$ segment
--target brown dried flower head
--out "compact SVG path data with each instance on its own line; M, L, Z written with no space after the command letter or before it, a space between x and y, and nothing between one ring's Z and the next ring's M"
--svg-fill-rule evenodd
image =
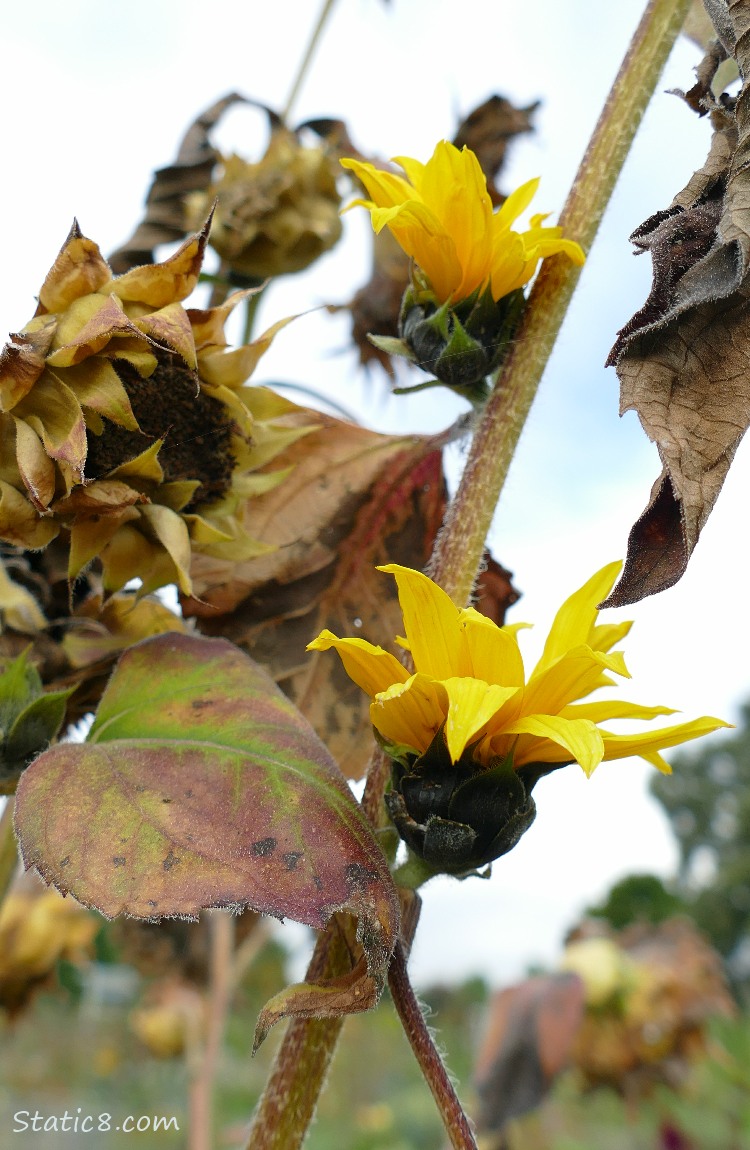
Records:
M341 235L340 198L336 188L337 162L325 146L305 147L293 131L277 124L273 128L266 153L259 162L249 163L235 154L224 159L222 176L205 192L192 200L191 219L201 218L215 198L217 205L210 244L235 273L259 279L301 271L334 245Z
M249 293L237 293L219 308L187 309L181 304L197 284L209 225L187 240L171 258L114 276L96 244L82 235L75 224L45 280L35 316L0 352L0 538L23 549L42 549L62 531L69 533L68 579L73 580L98 556L105 590L117 590L134 578L142 579L142 594L173 582L189 595L192 551L243 560L268 549L246 535L235 512L246 498L281 482L284 472L253 474L308 429L288 429L280 419L292 406L266 389L243 386L284 320L251 344L228 350L223 327L230 312Z

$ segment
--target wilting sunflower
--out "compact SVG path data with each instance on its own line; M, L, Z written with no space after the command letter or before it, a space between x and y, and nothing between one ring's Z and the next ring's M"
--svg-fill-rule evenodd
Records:
M35 316L0 352L0 538L26 550L43 548L62 531L69 532L69 577L72 581L97 556L101 562L105 591L117 590L133 578L141 578L143 593L173 582L189 595L192 550L244 559L268 549L245 534L235 513L241 501L280 482L284 473L252 474L309 429L288 429L279 420L292 406L268 390L243 386L284 320L251 344L228 350L223 327L232 308L248 294L239 292L218 308L187 309L181 304L197 284L209 227L187 240L171 258L114 276L96 244L74 226L42 286Z
M337 165L326 146L304 146L293 131L275 122L266 154L258 162L251 163L234 154L224 158L220 178L205 192L190 198L190 217L202 216L213 201L217 202L210 243L234 273L258 279L297 272L307 267L335 244L341 236L340 199L336 185Z

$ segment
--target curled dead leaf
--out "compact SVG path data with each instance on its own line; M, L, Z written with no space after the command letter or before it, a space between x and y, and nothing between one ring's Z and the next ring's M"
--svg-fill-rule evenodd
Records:
M713 98L708 71L704 69L701 108L710 112L714 133L708 159L668 208L647 219L631 237L640 251L650 251L653 263L653 287L646 303L621 330L609 357L621 381L621 413L635 409L648 436L657 444L663 467L646 508L631 531L623 575L604 606L627 605L675 584L681 577L718 496L738 446L750 422L750 168L746 159L750 141L750 93L746 82L737 98ZM722 9L731 34L729 47L743 75L750 71L750 43L739 35L750 14L750 3L742 0Z

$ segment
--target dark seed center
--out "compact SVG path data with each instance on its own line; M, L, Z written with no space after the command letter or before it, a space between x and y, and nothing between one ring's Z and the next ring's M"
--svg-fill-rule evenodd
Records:
M183 511L188 512L220 499L230 488L235 461L231 450L232 422L224 405L200 389L197 375L175 354L162 349L157 352L158 366L149 378L143 379L132 365L120 359L114 365L127 393L141 431L129 431L104 418L104 432L100 435L87 433L88 451L85 472L87 479L98 479L145 451L155 439L165 439L158 456L166 481L198 480L200 485Z

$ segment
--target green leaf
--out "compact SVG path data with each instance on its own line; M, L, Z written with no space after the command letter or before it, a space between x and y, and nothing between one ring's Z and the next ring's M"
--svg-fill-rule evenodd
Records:
M196 915L203 907L246 907L320 928L338 909L356 914L371 976L379 977L386 968L399 926L398 898L385 859L344 778L311 727L262 669L228 641L169 633L142 642L124 653L104 694L87 743L57 745L38 758L23 775L16 797L16 825L26 868L36 867L48 883L109 917L124 913L145 919Z
M0 795L9 795L15 791L19 776L28 763L56 737L64 720L67 701L76 687L61 691L44 693L41 679L34 665L30 663L28 649L6 665L0 674Z

